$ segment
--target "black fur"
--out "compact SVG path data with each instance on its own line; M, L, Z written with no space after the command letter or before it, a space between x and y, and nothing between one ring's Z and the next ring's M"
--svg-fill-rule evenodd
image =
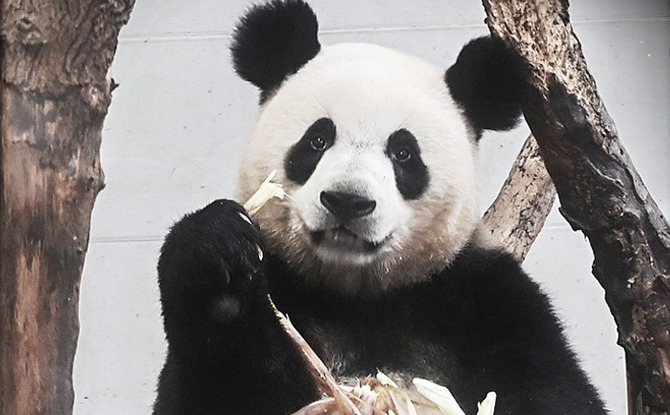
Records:
M447 70L445 77L446 82L454 99L460 104L464 111L466 116L480 136L483 129L498 130L506 130L514 127L517 123L521 114L521 101L526 83L524 76L524 68L518 55L501 40L494 37L482 37L473 40L466 45L460 53L455 64Z
M602 403L578 365L545 296L508 255L474 246L466 247L452 264L425 282L401 288L375 299L351 298L336 292L308 288L288 265L269 252L261 263L255 246L263 244L256 228L240 217L243 208L231 201L219 201L177 222L166 239L158 267L164 319L169 346L167 362L161 374L154 414L246 414L289 414L319 396L299 356L278 325L265 295L270 292L277 306L289 315L294 324L338 376L363 376L377 371L402 372L427 378L449 387L468 415L476 413L476 405L490 390L497 393L496 415L606 415ZM220 319L216 311L219 300L236 298L239 308L234 318Z
M319 396L295 348L285 336L272 310L268 306L266 281L258 252L261 242L258 230L240 215L247 215L242 207L232 201L218 200L198 212L186 216L171 229L162 248L158 269L165 332L168 343L168 355L159 379L158 394L154 409L155 415L174 415L277 414L290 413Z
M261 89L261 103L281 84L286 77L296 72L319 52L320 46L317 36L318 26L317 19L310 7L301 0L274 0L266 4L254 6L241 20L234 33L231 49L234 67L238 75Z
M299 184L305 184L314 171L323 154L334 144L336 137L336 127L332 120L328 118L321 118L313 123L307 130L299 141L291 147L284 161L285 170L288 178Z
M420 149L415 137L407 129L400 129L392 134L389 138L386 150L386 154L392 161L397 188L405 199L418 199L423 193L429 182L429 175L428 170L421 158Z

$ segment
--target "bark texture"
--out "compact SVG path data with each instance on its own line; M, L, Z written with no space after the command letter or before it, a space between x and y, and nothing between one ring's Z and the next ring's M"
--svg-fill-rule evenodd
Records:
M588 71L579 40L571 28L567 0L483 0L491 33L504 39L520 54L527 65L531 85L524 103L524 114L539 145L541 153L558 192L562 214L575 230L580 230L588 237L595 256L592 272L606 291L606 299L618 326L620 345L625 349L629 384L629 409L631 414L670 414L670 227L648 192L618 138L618 133L597 92L595 81Z
M510 253L518 260L522 262L543 226L552 208L556 194L556 190L546 169L534 137L530 135L524 144L509 173L507 178L496 199L483 216L483 224L486 231Z
M70 414L73 406L72 367L78 334L78 302L81 273L88 245L90 217L95 197L104 184L99 158L102 124L111 100L112 80L107 74L116 48L119 29L128 19L134 0L2 0L2 77L0 81L1 136L0 151L0 415Z

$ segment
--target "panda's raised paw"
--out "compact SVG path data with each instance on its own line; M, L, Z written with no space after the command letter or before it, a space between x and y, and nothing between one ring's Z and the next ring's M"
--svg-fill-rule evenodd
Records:
M164 300L173 300L176 305L187 299L204 307L212 320L219 323L230 323L244 313L246 306L265 294L261 268L263 253L260 233L249 217L244 208L234 201L222 199L213 202L204 208L185 216L175 224L168 235L162 248L158 269L161 294Z

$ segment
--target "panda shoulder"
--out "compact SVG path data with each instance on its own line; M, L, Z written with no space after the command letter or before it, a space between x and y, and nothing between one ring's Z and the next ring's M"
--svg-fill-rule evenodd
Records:
M480 315L488 315L503 314L510 318L526 318L530 315L538 316L545 316L549 320L556 320L548 297L541 288L524 270L518 261L499 247L482 246L475 244L470 244L463 249L450 265L437 276L438 284L450 291L450 296L455 295L461 299L465 299L476 306Z

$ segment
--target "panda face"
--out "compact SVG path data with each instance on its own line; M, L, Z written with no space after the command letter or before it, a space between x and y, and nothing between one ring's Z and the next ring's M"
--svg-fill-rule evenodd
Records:
M452 99L444 80L444 71L416 58L374 45L346 44L326 48L288 79L264 102L242 163L239 200L246 200L271 171L277 170L276 181L282 184L289 197L282 201L272 201L257 214L256 219L267 240L269 249L284 259L310 282L349 293L370 295L426 278L447 264L468 240L476 224L475 134Z

